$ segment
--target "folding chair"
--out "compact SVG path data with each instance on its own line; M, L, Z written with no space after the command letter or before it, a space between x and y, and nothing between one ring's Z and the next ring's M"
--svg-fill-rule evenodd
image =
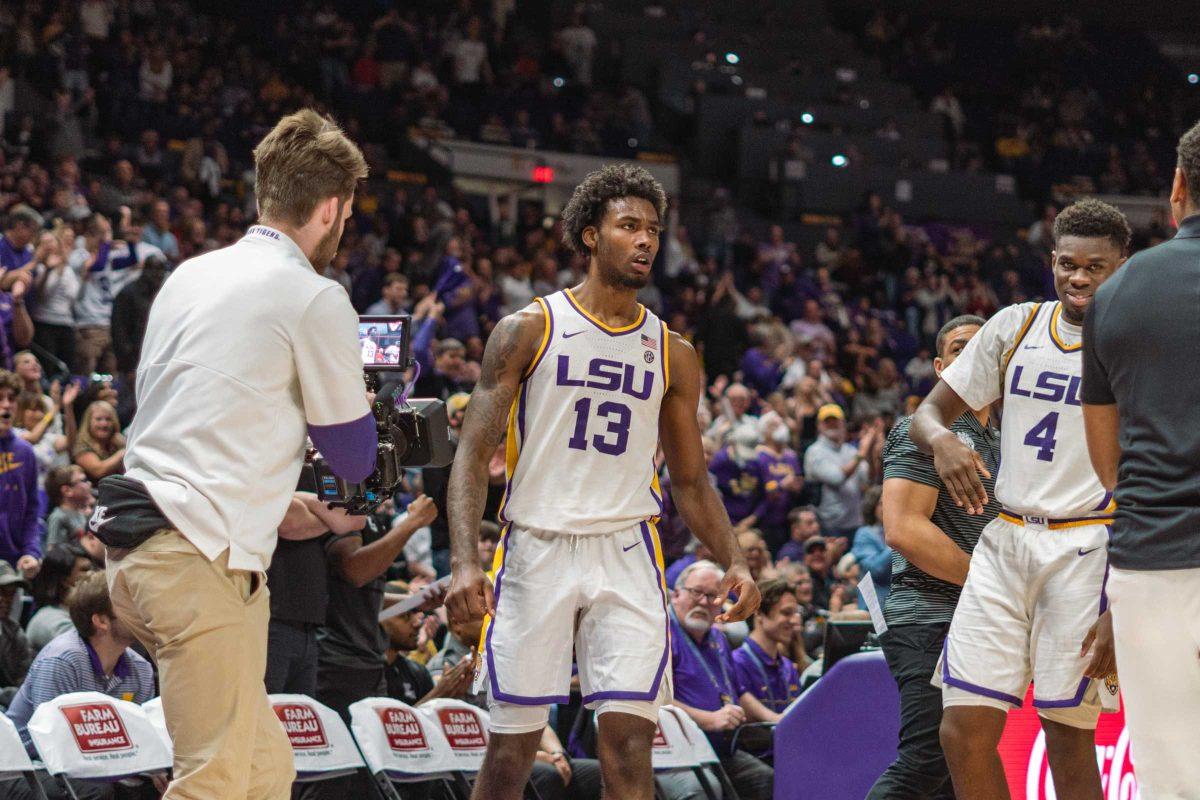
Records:
M288 737L292 748L297 784L319 782L344 777L366 769L366 765L349 730L340 716L330 708L307 696L296 694L269 694L269 700Z
M6 717L0 716L0 779L20 777L27 781L35 797L41 800L46 800L46 795L37 776L37 769L27 754L15 725Z
M72 798L78 798L72 780L97 781L110 783L131 779L146 779L147 774L168 771L171 765L170 753L145 713L138 705L96 692L80 692L60 696L39 706L28 723L29 734L48 773L61 783Z
M683 711L673 706L667 705L660 712L660 720L663 711L669 713L678 724L692 745L694 755L699 764L696 774L702 788L711 800L720 800L723 793L725 800L740 800L739 796L720 760L707 737L697 723ZM712 787L707 773L710 769L716 775L719 785L720 793ZM737 736L735 731L734 742Z
M351 705L349 709L351 718L350 733L376 785L387 800L401 800L397 785L421 782L436 782L442 795L454 800L465 786L469 794L469 785L457 767L453 753L439 725L413 707L392 698L368 698Z

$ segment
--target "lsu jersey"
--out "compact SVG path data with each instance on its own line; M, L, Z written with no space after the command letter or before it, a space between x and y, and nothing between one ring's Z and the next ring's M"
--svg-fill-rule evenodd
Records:
M996 497L1005 510L1014 515L1063 519L1112 516L1111 494L1105 491L1091 465L1086 444L1079 390L1081 381L1081 329L1063 319L1061 302L1015 304L998 312L981 329L940 377L972 408L980 410L1003 397L1000 468L996 481Z
M660 406L669 381L668 332L664 323L641 305L635 323L617 329L606 325L581 306L568 289L536 300L545 316L545 328L539 348L519 388L510 411L506 447L506 489L500 512L501 521L527 529L576 534L610 533L662 514L662 495L653 462L658 440Z

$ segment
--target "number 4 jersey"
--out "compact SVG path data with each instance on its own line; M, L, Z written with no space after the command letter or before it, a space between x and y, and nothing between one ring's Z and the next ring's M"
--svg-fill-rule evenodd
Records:
M609 328L583 308L568 289L537 300L545 316L545 329L539 349L520 386L510 411L506 448L506 491L500 514L501 520L522 528L578 534L608 533L626 528L662 513L662 495L653 462L658 440L660 406L669 380L667 327L656 316L640 305L637 320L626 327Z
M997 500L1010 513L1059 519L1092 516L1110 511L1110 496L1101 485L1091 465L1086 444L1079 393L1082 365L1080 328L1063 320L1061 302L1015 304L995 314L940 377L972 408L979 410L1003 397L1000 469L996 482Z

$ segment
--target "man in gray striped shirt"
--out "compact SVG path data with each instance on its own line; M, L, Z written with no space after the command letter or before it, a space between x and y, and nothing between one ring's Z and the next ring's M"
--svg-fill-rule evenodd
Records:
M981 478L990 498L983 514L970 516L951 499L937 474L932 456L918 451L907 433L912 418L904 418L892 429L884 448L883 520L886 543L893 548L891 591L884 611L889 630L881 637L884 653L900 692L901 721L898 758L877 781L868 796L869 800L939 798L955 797L939 737L943 703L941 691L930 684L968 569L970 557L983 529L1001 510L994 498L994 477ZM998 471L999 441L987 412L966 412L950 428L979 454L993 477ZM984 323L983 318L967 315L949 320L938 333L934 366L939 376L956 358Z

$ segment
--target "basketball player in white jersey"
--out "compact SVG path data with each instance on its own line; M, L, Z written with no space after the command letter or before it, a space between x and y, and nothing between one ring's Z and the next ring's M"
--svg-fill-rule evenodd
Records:
M1104 594L1108 529L1115 506L1092 469L1084 435L1079 389L1082 369L1080 325L1094 292L1124 262L1131 231L1120 210L1090 198L1069 206L1055 218L1052 263L1057 302L1017 304L1001 310L988 321L948 369L914 415L910 436L921 449L934 455L936 468L953 499L971 513L981 513L987 496L978 476L986 470L975 452L947 427L969 407L978 411L1003 398L1000 469L994 490L1004 511L983 530L933 681L942 686L944 710L941 738L958 798L1009 798L1002 762L996 749L1010 708L1021 705L1031 679L1058 800L1102 797L1093 739L1104 691L1115 700L1111 619Z
M635 300L657 254L666 199L662 187L641 167L613 164L589 175L575 191L562 216L564 241L590 258L587 277L580 285L541 299L499 322L487 344L480 378L468 407L447 493L453 576L446 603L451 626L465 626L490 614L481 646L491 715L489 748L472 796L492 800L520 799L552 704L569 702L572 661L576 661L584 703L598 712L598 749L606 797L651 800L654 791L650 749L660 705L671 699L666 587L655 521L663 506L653 461L660 438L670 472L673 500L691 531L728 570L720 592L737 594L737 604L717 620L742 621L757 608L759 597L718 494L709 483L696 415L704 384L693 347ZM507 431L507 488L500 515L505 527L495 560L495 587L479 566L476 542L486 494L489 458Z

